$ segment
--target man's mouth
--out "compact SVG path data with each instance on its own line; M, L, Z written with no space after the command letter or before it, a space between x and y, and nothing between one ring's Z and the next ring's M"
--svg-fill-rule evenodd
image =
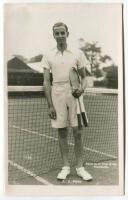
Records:
M64 39L58 39L58 42L64 42Z

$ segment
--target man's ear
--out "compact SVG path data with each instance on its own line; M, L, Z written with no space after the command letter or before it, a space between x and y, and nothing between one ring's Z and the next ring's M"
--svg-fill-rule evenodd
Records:
M67 32L67 38L69 36L69 32Z

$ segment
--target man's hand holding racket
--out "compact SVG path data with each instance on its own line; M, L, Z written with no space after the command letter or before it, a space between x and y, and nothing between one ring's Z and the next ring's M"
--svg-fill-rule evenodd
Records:
M49 109L49 114L50 118L55 120L56 118L56 112L54 106L50 106Z
M77 89L73 89L72 94L75 98L79 98L80 97L83 92L84 94L84 90L81 88Z

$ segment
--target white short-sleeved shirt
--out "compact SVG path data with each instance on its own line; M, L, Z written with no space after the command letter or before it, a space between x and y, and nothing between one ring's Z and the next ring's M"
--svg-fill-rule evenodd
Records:
M81 50L77 49L78 50L72 50L66 49L63 53L63 54L56 48L54 48L43 56L42 63L42 67L48 69L52 72L53 76L53 83L60 82L64 82L69 81L69 73L71 68L74 67L78 67L78 69L79 69L83 67L87 67L85 66L89 63L88 62L84 54Z

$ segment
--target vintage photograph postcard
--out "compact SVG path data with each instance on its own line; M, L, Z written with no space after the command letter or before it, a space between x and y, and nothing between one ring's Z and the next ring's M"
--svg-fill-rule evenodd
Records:
M6 166L6 191L7 195L59 196L116 195L123 195L124 191L124 130L123 79L124 75L123 56L123 5L120 3L48 3L6 3L4 6L4 46L5 104L6 124L5 128L6 146L6 156L5 160Z

